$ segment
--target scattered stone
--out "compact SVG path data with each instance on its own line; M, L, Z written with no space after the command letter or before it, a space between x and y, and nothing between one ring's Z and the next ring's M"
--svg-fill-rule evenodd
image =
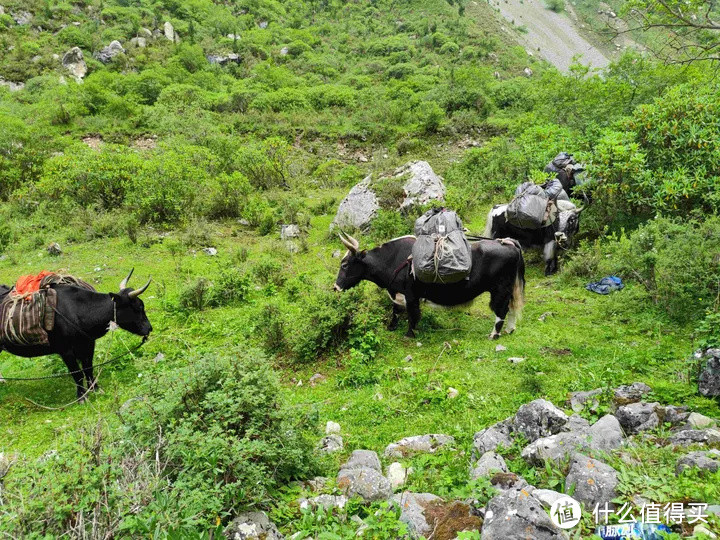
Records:
M649 403L639 402L622 406L617 409L615 415L627 434L636 434L640 432L656 428L660 425L660 418L657 411L659 407L659 403Z
M125 49L124 49L119 41L114 40L107 46L102 49L93 56L97 59L104 64L108 63L119 54L125 53Z
M6 86L10 92L14 92L19 91L23 89L26 84L22 82L18 82L8 81L1 77L0 78L0 86Z
M545 312L537 319L541 322L543 322L547 319L546 318L554 316L554 313L552 312Z
M623 440L623 431L618 421L614 416L607 414L590 427L582 427L580 422L573 421L572 424L578 426L579 429L538 439L523 449L522 456L528 463L535 465L543 465L545 461L559 462L578 451L609 452L620 447Z
M669 443L677 445L686 446L693 444L709 444L720 443L720 431L710 428L698 430L683 430L676 433L669 438Z
M452 539L457 538L459 533L463 531L480 531L483 523L482 515L484 511L477 510L474 505L459 501L451 501L446 503L441 501L433 501L428 504L424 513L429 522L432 524L433 530L431 538L439 540Z
M574 414L569 417L568 422L564 427L564 431L579 431L584 430L590 428L590 424L589 421L577 414Z
M489 451L482 455L480 459L473 465L471 465L470 474L470 479L475 480L481 477L490 477L492 472L508 472L507 466L502 456L492 451Z
M397 442L389 444L386 448L384 454L387 457L404 457L409 454L421 452L429 453L433 453L438 449L446 446L455 444L455 439L451 436L439 434L429 434L425 435L413 436L404 438Z
M163 26L163 33L166 39L172 42L176 41L175 40L175 33L173 25L168 21L166 21Z
M298 225L294 224L286 224L281 226L281 231L280 235L282 240L287 240L292 238L296 238L300 236L300 229Z
M698 413L693 412L688 415L687 420L687 425L691 428L695 429L699 429L715 427L717 424L716 420L713 419Z
M508 448L514 443L510 437L512 422L512 418L510 418L484 429L474 434L473 447L473 456L480 456L490 451L496 451L501 446Z
M239 39L241 38L240 34L229 33L228 35L227 33L227 38L232 40Z
M617 471L605 463L582 455L577 453L572 460L565 484L565 491L569 492L574 484L573 498L585 504L586 508L594 508L595 504L609 502L617 496L615 489L618 484Z
M420 493L404 492L401 494L397 494L392 497L392 501L400 506L401 511L400 520L408 525L409 532L414 537L426 536L434 530L425 515L425 512L431 502L442 502L441 498L435 495L428 493Z
M347 497L343 495L336 496L336 495L323 494L309 499L306 498L302 498L298 501L300 509L304 510L309 509L315 509L322 506L325 510L339 509L343 509L346 505L348 501Z
M154 358L154 363L157 363L163 360L164 360L165 356L162 352L159 352Z
M302 484L304 489L311 491L316 492L320 491L325 488L329 480L327 477L322 477L318 476L306 481Z
M525 358L521 357L509 357L508 360L511 363L515 364L520 363L525 361Z
M138 32L137 33L138 37L140 37L146 39L151 39L153 38L153 34L149 29L145 28L140 28Z
M60 246L57 242L53 242L47 246L47 251L50 255L57 256L61 254L62 250Z
M282 540L284 537L278 530L274 523L272 523L264 512L247 512L240 515L236 518L225 528L224 533L225 537L229 540Z
M454 399L458 397L459 395L459 391L453 387L449 387L447 391L447 395L448 399Z
M403 486L406 482L411 470L407 469L399 462L394 462L388 466L386 470L386 476L390 484L393 491Z
M217 249L213 247L208 247L201 250L207 255L212 256L216 256L218 253Z
M281 48L280 53L281 56L287 56L289 53L289 48L286 46L285 46Z
M87 73L87 68L82 51L79 47L74 47L65 53L62 59L62 64L70 73L76 81L80 82Z
M28 25L32 19L32 14L27 11L23 11L19 12L11 12L11 16L16 23L16 24L21 26Z
M405 362L411 362L413 359L414 358L410 355L407 355L404 359Z
M258 27L262 29L266 29L267 28L269 23L266 21L261 21L258 23Z
M624 385L619 387L614 390L614 398L613 400L616 406L620 406L638 402L642 400L644 396L651 392L651 388L647 385L640 382L635 382L630 385Z
M406 164L394 171L393 177L400 177L409 176L403 187L405 197L400 206L400 211L406 211L412 207L425 205L433 201L444 201L446 189L444 184L442 178L435 174L433 170L426 161L415 161Z
M342 252L339 250L334 250L332 253L332 257L335 258L339 258L342 256Z
M240 63L241 59L240 55L234 53L230 53L226 55L208 55L207 57L209 64L215 64L223 66L232 63Z
M678 475L685 469L697 468L703 473L712 473L718 471L720 468L720 450L713 449L708 451L702 451L692 452L678 459L676 465L676 474Z
M250 226L250 222L247 219L243 218L239 220L238 223L243 226Z
M661 418L662 422L671 424L674 426L680 425L688 421L690 414L688 411L686 406L665 406L661 412L665 415Z
M326 453L334 453L340 451L344 448L343 440L341 436L336 434L331 435L327 435L321 439L318 445L318 451Z
M375 218L380 207L379 202L375 194L369 187L372 179L372 175L369 175L359 183L354 186L340 204L335 217L333 221L333 225L341 228L367 229L374 218Z
M345 469L368 468L381 472L381 466L379 458L376 452L368 450L354 450L347 462L341 466L341 470Z
M492 498L488 503L482 528L481 537L488 540L518 540L531 538L535 540L555 540L566 539L567 535L559 528L554 525L541 503L525 490L507 490Z
M294 254L299 253L300 249L300 248L296 242L292 241L286 241L285 243L285 247L286 249L289 253Z
M146 48L147 44L147 39L144 37L133 37L135 38L131 38L130 43L133 46L139 48Z
M313 387L323 381L327 379L325 376L319 373L316 373L310 377L309 380L309 384Z
M531 68L527 67L523 70L523 72L526 77L530 77L533 75L533 71Z
M536 489L532 491L532 496L536 498L542 505L546 509L550 509L556 500L568 496L566 495L552 490L544 489Z
M340 490L349 497L357 495L361 497L366 501L387 500L392 494L392 490L389 482L377 469L366 467L361 467L357 468L343 468L339 471L337 479L337 485Z
M337 434L341 433L341 428L340 424L333 421L327 421L325 431L326 435Z
M711 397L720 396L720 349L708 349L703 355L707 360L706 364L700 374L698 382L698 389L700 394L706 397Z
M707 537L714 540L718 538L717 535L710 530L707 525L702 523L697 525L693 528L693 537Z
M575 392L571 393L569 401L571 407L574 412L578 413L582 411L588 406L589 411L594 413L598 411L599 403L598 396L602 395L602 389L598 388L593 390L581 392Z
M568 417L565 413L550 402L543 399L537 399L520 407L517 412L514 418L513 427L514 431L521 433L526 437L528 441L533 442L539 438L555 434L561 431L563 427L568 421Z
M506 349L508 348L502 345L498 344L495 348L495 352L500 352L508 350Z

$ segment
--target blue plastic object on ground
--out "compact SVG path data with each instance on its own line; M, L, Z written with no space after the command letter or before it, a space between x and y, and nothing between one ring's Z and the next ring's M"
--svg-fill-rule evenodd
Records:
M597 282L593 282L586 285L586 289L596 293L606 295L616 290L620 290L624 288L624 285L619 277L615 276L610 276L604 278Z
M661 524L631 523L626 523L622 524L599 526L596 530L596 535L605 540L662 540L663 534L672 532L670 528L665 525Z

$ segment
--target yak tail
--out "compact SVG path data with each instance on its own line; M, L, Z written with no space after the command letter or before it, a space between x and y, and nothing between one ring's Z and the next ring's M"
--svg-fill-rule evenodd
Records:
M524 306L525 268L524 259L521 248L516 244L518 248L518 255L519 257L512 295L510 302L510 308L514 314L516 320L519 320Z
M486 220L485 228L483 234L484 238L492 238L493 215L494 208L492 208L488 213Z

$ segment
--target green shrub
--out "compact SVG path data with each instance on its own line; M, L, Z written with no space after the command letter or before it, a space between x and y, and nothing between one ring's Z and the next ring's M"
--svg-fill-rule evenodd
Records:
M437 133L445 118L445 113L441 107L435 102L425 102L420 105L417 111L419 126L422 133L427 134Z
M545 0L545 7L550 10L554 12L559 13L563 11L565 7L565 0Z
M238 172L230 174L222 174L210 179L204 187L205 195L205 200L201 209L201 213L212 218L234 218L240 216L246 204L248 198L251 192L251 186L249 181L245 176Z
M208 300L208 305L212 307L216 307L236 304L245 301L251 290L252 282L250 277L245 273L235 268L230 267L223 270L217 278L213 281Z
M250 144L240 149L236 155L235 160L238 168L249 180L254 187L264 189L275 187L288 187L288 179L289 173L288 158L290 147L284 139L277 137L271 137L259 144Z
M626 280L640 283L647 293L649 300L661 308L673 319L681 323L694 323L716 307L720 280L720 218L713 217L705 221L684 223L665 218L657 218L631 232L623 232L605 241L599 240L592 244L586 244L573 257L567 268L568 272L586 277L617 275Z
M250 105L252 108L263 111L270 111L277 112L301 110L308 109L310 105L305 89L291 88L282 88L272 92L262 93L257 95Z

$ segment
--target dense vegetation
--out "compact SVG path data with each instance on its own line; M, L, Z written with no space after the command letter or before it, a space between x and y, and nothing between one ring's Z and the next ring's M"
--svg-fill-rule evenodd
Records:
M93 280L101 291L113 290L129 266L156 279L146 304L156 334L141 352L101 371L106 394L61 412L41 410L24 398L54 407L72 401L69 381L0 385L0 451L17 459L0 489L0 531L16 536L202 536L222 527L245 508L265 508L284 531L352 538L358 524L339 515L299 511L297 481L337 470L337 460L312 455L321 422L340 420L348 448L380 448L404 435L449 431L468 449L473 431L505 418L526 401L542 396L562 404L568 392L644 380L654 388L653 399L720 416L718 404L694 394L695 366L685 362L695 346L720 344L720 86L707 65L663 65L637 53L626 52L601 77L578 65L563 75L515 46L485 3L432 0L375 0L371 2L249 0L234 2L145 0L7 1L0 17L0 78L26 84L19 92L0 85L0 276L5 284L32 270L64 268ZM583 188L593 201L583 216L581 241L557 277L544 279L530 255L527 317L506 345L528 361L512 366L484 340L492 319L484 305L461 311L425 311L416 345L384 330L389 302L370 285L338 296L329 291L339 262L330 255L340 247L328 230L339 200L363 175L385 171L412 159L426 159L447 181L448 201L472 230L481 230L490 204L505 201L520 180L546 178L541 168L560 150L569 150L588 165L590 181ZM657 501L720 500L718 477L674 476L672 457L648 441L637 451L665 477L662 485L644 480L642 468L623 463L623 494L643 494ZM453 497L488 498L489 485L467 483L467 465L452 454L415 458L411 489ZM346 514L364 517L371 538L397 537L402 529L392 508L352 504ZM362 241L366 245L408 233L419 208L407 215L383 211ZM4 376L32 376L65 370L55 359L29 360L3 355L0 370ZM512 468L537 486L557 487L558 470L527 468L515 447L507 453ZM581 285L608 274L622 275L628 288L609 298L592 297ZM62 67L60 58L74 45L82 49L89 72L79 83ZM134 338L114 333L99 344L98 360L126 350ZM279 225L298 223L303 233L290 253L279 239ZM180 39L169 40L160 32L140 48L129 40L161 28L169 21ZM92 55L117 39L126 50L104 65ZM50 241L58 241L65 252L56 259L43 250ZM18 25L12 14L29 11L31 22ZM320 371L327 379L309 387L308 377ZM462 390L457 400L446 397L449 385ZM239 56L220 66L209 57ZM217 258L202 253L210 245L219 249Z

